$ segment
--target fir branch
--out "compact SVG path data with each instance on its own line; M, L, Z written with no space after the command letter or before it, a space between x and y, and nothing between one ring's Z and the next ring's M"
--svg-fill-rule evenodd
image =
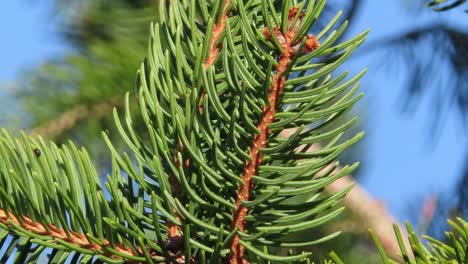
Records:
M334 162L339 154L359 139L361 135L336 145L341 135L352 123L322 134L323 130L351 107L360 97L355 95L359 86L355 84L362 75L340 84L345 76L332 79L331 72L341 65L363 41L366 33L361 34L341 44L333 45L343 33L346 23L336 31L328 32L336 22L335 18L315 37L306 35L325 5L325 0L312 4L303 1L291 8L291 1L250 1L244 6L243 1L210 1L206 2L184 1L159 2L159 21L152 26L148 57L138 71L137 98L146 130L141 134L136 132L127 94L123 122L115 110L114 115L118 130L131 152L131 156L116 149L105 133L104 138L112 154L112 173L106 186L112 199L107 201L98 186L98 178L86 154L76 153L80 174L73 169L73 157L66 155L47 164L56 171L61 170L60 161L66 161L66 174L73 188L80 188L79 176L84 178L83 191L73 196L75 202L68 202L67 188L57 184L51 190L44 188L37 193L34 185L26 185L32 179L36 179L28 164L19 162L18 171L25 172L24 180L9 170L11 158L16 163L20 156L12 146L12 158L5 154L2 172L7 173L2 180L11 185L10 174L20 186L14 188L15 199L24 194L29 202L26 208L20 207L11 209L18 215L38 216L41 223L61 223L65 230L68 226L60 213L70 207L79 213L71 214L74 226L79 226L83 233L96 233L110 241L122 242L135 250L147 246L170 262L182 262L219 263L228 259L233 263L261 260L280 262L304 261L311 253L292 253L288 256L278 255L270 249L281 248L292 249L315 244L334 238L337 234L292 242L284 235L293 234L322 225L337 216L344 209L335 207L350 188L326 197L321 197L323 188L353 170L354 165L337 172L332 169L322 170ZM314 143L329 138L331 143L315 153L294 152L302 145ZM45 166L40 172L41 186L58 179ZM58 210L53 210L52 222L44 215L44 202L57 202ZM288 128L296 128L298 132L288 139L281 139L278 133ZM129 256L129 259L153 262L153 255L143 249L144 256ZM313 58L330 55L329 60L317 64L311 63ZM226 13L231 4L238 16L228 19ZM291 201L304 195L309 196L307 202ZM58 191L67 204L62 204L54 192ZM180 243L174 248L170 245L177 236ZM44 156L51 157L48 148L43 146ZM0 200L7 211L9 199ZM80 196L85 197L86 207L80 203ZM213 14L209 14L207 6L213 9ZM317 40L326 36L319 46ZM310 123L317 126L305 129ZM7 139L7 146L14 145ZM28 157L36 165L34 157Z
M360 98L352 98L358 86L354 87L329 108L323 109L332 99L358 80L360 76L337 86L341 79L330 81L330 77L324 77L343 63L363 41L365 33L334 47L334 40L342 34L342 30L330 34L321 47L309 53L305 53L315 42L313 38L302 38L323 9L325 1L308 6L303 25L300 11L293 15L294 22L289 21L289 7L285 7L285 21L302 34L294 34L289 45L293 51L282 73L275 80L288 90L282 95L296 97L296 108L282 110L271 122L272 133L268 133L268 145L260 149L269 159L252 179L258 183L253 200L239 202L253 213L246 216L249 230L240 231L237 227L227 232L222 226L232 226L232 213L236 212L236 194L243 182L238 178L245 168L244 160L250 160L248 150L259 129L252 123L264 117L261 105L268 105L269 96L261 91L270 89L278 60L273 58L272 53L281 54L283 50L267 41L258 28L251 28L251 18L257 24L264 25L265 21L276 16L264 10L275 8L264 1L253 2L246 8L240 0L235 7L241 18L226 21L224 49L217 51L224 56L220 67L203 67L210 44L213 20L198 21L203 30L193 27L195 9L186 2L169 4L168 16L153 27L149 57L139 70L138 87L138 101L151 143L143 142L133 129L131 113L125 110L125 129L116 115L118 130L134 155L133 160L144 172L144 176L133 169L128 157L114 149L106 135L106 140L117 163L129 176L126 186L138 186L139 191L154 196L162 223L172 222L183 228L184 250L187 260L192 257L192 248L197 249L197 257L202 257L204 251L210 254L210 262L217 263L226 257L226 251L234 236L239 236L239 243L250 253L241 260L259 258L281 262L304 260L310 253L287 256L280 256L258 250L257 244L291 248L319 243L334 238L336 234L308 241L285 241L280 235L282 229L292 233L312 228L327 222L343 210L333 208L347 191L314 202L315 206L300 206L281 202L303 194L313 194L343 175L343 172L314 177L318 170L335 159L338 154L357 140L360 136L322 152L310 156L304 166L296 166L296 158L285 159L280 155L289 155L293 149L304 141L316 140L314 134L333 121ZM287 127L300 127L315 121L324 119L321 125L281 144L287 150L277 151L276 133ZM310 76L305 73L318 66L310 63L311 58L340 51L325 67L321 67ZM169 182L173 174L184 190L177 196L173 185ZM274 42L287 41L284 37L274 34L275 30L271 27L271 38ZM339 135L346 127L319 137L326 138ZM168 231L159 227L158 244ZM323 37L334 24L335 20L318 35ZM295 88L307 93L306 97L297 97ZM171 21L184 18L186 23L176 24ZM297 78L285 79L293 72L297 72ZM206 96L200 99L200 91L206 91ZM271 174L279 165L280 173ZM213 239L219 241L213 250ZM263 17L254 16L261 10ZM177 213L182 215L183 219L177 219ZM349 172L354 166L344 170ZM303 1L300 10L305 6Z

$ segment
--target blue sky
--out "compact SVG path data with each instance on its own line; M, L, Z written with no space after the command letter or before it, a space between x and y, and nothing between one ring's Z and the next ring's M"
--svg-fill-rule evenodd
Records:
M453 113L449 114L437 142L429 144L429 120L432 115L430 101L424 100L416 112L411 115L401 114L398 103L400 99L402 81L405 76L401 71L390 72L381 69L375 56L357 55L346 67L355 72L364 67L368 67L369 71L362 84L362 91L366 93L365 99L361 102L362 107L369 107L369 112L366 117L368 146L366 150L368 158L362 177L364 187L377 198L382 200L395 215L401 218L415 217L408 210L408 201L413 197L421 198L434 193L450 192L458 180L463 167L464 158L467 141L461 126ZM10 113L16 109L16 103L13 98L15 80L18 72L29 67L33 67L45 59L59 56L67 51L67 47L59 38L57 32L58 28L52 15L50 0L42 1L0 1L0 112ZM419 16L404 11L405 7L401 6L402 1L368 1L364 5L363 16L357 17L352 28L355 33L371 27L369 42L416 25L422 25L433 19L448 20L454 23L464 23L467 29L466 15L459 11L439 15L429 12ZM6 121L0 116L0 126L7 126Z
M51 7L52 1L48 0L34 1L12 0L14 1L0 1L0 35L2 40L0 44L2 61L0 65L0 81L13 81L18 70L35 65L43 60L64 53L66 46L60 40L57 33L58 28L55 21Z
M402 86L405 76L403 71L387 71L379 67L382 59L391 60L395 58L363 56L354 60L350 67L368 65L369 71L363 82L362 89L366 94L363 104L369 107L368 118L367 139L369 140L367 154L369 158L363 177L363 185L375 196L383 200L393 213L402 218L415 217L414 212L409 212L408 200L415 197L423 198L435 193L446 193L451 191L459 180L464 165L467 142L464 132L454 111L449 112L437 141L430 141L430 124L433 111L430 100L424 99L413 114L402 114L400 106ZM445 21L455 24L463 24L463 28L468 28L466 16L461 9L438 15L428 10L419 16L407 11L407 7L401 5L404 1L373 1L367 0L360 16L354 23L353 30L360 30L370 27L371 31L368 39L369 43L386 36L421 25L425 25L434 20Z

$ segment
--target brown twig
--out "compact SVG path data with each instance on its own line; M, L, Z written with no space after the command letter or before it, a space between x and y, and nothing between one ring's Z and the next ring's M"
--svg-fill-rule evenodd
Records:
M294 25L283 34L276 28L274 33L282 43L283 52L280 54L278 63L276 67L276 72L272 79L272 85L268 97L268 105L263 106L263 113L260 122L257 126L259 133L255 135L251 147L250 154L250 159L244 167L242 179L243 183L237 192L235 205L236 209L233 216L232 229L237 228L240 232L244 231L245 218L249 208L242 206L242 201L249 201L252 197L252 191L255 184L251 178L258 173L258 168L262 161L262 156L259 150L267 146L267 139L270 132L268 126L274 121L275 117L278 99L283 90L284 84L287 77L284 73L288 67L292 57L297 52L297 43L292 42L297 32L298 26ZM240 244L240 240L239 236L235 235L231 243L229 261L230 264L242 264L249 263L244 258L244 247ZM309 36L309 40L306 43L308 49L311 50L318 48L318 43L314 36ZM289 10L290 23L298 10L294 7ZM272 33L265 30L266 38L271 37Z

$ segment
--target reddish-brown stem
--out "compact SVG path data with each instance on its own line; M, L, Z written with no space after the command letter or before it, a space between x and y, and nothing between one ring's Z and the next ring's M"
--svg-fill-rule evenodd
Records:
M104 254L112 258L117 259L122 257L113 254L108 251L107 248L111 248L123 254L134 256L143 255L142 251L138 253L129 248L125 247L122 245L111 245L108 240L103 240L101 245L90 242L85 235L77 232L71 231L69 235L66 233L64 229L49 224L46 228L43 224L32 221L28 216L21 216L21 221L10 212L7 214L4 209L0 209L0 222L4 225L8 226L17 225L31 232L39 235L50 236L53 240L58 239L71 243L82 248L91 250L97 254Z
M272 84L268 98L268 105L263 106L263 113L260 122L257 126L259 133L254 136L249 155L250 159L244 167L242 179L243 183L240 187L237 193L235 205L236 209L233 216L232 229L237 228L240 232L244 231L245 219L247 215L248 211L247 207L242 206L242 201L249 201L252 197L252 191L255 184L251 178L258 173L259 166L262 162L262 155L259 150L266 146L268 137L270 131L268 127L274 121L279 97L283 90L286 77L284 74L292 57L296 53L297 47L297 43L292 43L296 33L296 27L283 34L276 28L274 34L281 34L282 44L283 50L279 57L278 63L276 67L276 73L272 79ZM229 261L230 264L244 264L249 263L244 258L244 247L240 244L240 240L239 236L235 235L231 243ZM307 51L318 48L318 43L314 36L309 36L308 43L306 42ZM265 34L267 38L272 37L270 33L266 29ZM290 17L292 12L297 12L297 8L290 8Z
M206 68L207 68L212 65L215 61L217 57L219 51L219 47L215 45L217 44L216 43L220 38L225 29L226 24L227 20L227 10L230 4L231 0L226 0L224 6L222 7L223 11L221 19L219 23L214 25L213 30L212 37L210 43L209 53L207 58L204 63L205 67Z

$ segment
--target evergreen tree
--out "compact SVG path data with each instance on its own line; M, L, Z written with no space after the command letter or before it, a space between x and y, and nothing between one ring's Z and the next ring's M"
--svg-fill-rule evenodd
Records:
M167 263L244 263L308 262L310 253L295 249L321 243L337 237L339 232L292 240L288 236L317 228L330 221L342 212L339 202L353 186L349 186L334 195L323 194L324 187L355 169L357 164L337 169L337 156L360 138L362 134L341 141L342 133L355 123L354 119L341 126L329 130L339 117L348 112L361 95L356 95L362 73L347 79L346 73L336 76L331 74L364 42L365 32L341 43L335 43L346 29L346 23L335 27L339 14L315 35L307 34L325 6L325 1L159 1L157 19L151 28L147 58L137 72L136 103L126 94L124 114L114 111L115 124L129 152L121 152L106 132L102 134L111 154L112 171L103 185L87 152L70 142L59 147L53 143L27 137L13 138L4 129L0 137L0 218L2 246L6 247L2 260L13 260L18 263L33 263L50 248L49 262L114 263L162 262ZM427 251L409 229L413 252L408 252L397 229L396 233L404 261L412 263L412 254L419 263L466 262L467 223L460 219L458 223L451 222L455 232L448 234L452 244L448 245L431 239L432 251ZM328 143L319 150L310 150L311 145L324 141ZM144 133L134 132L138 118L144 127ZM376 240L385 263L392 262ZM338 264L342 261L332 252L329 257ZM138 116L133 115L132 106L138 108Z

